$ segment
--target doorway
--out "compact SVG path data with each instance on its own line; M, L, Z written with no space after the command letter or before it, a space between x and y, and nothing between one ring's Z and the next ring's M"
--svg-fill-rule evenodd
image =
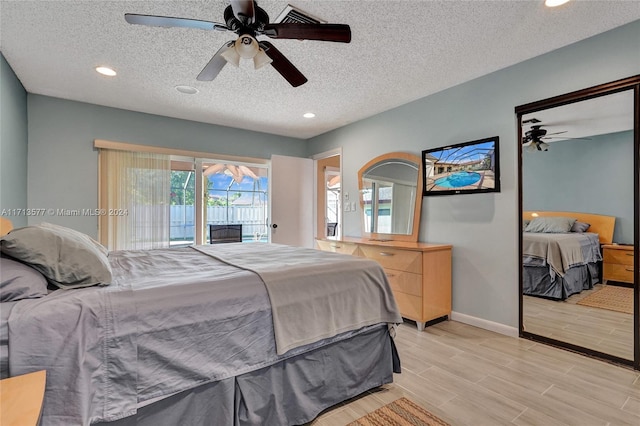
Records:
M317 239L329 239L340 240L343 234L342 221L342 178L341 149L337 149L319 154L313 157L315 163L316 197L316 204L315 219L316 227L315 234Z

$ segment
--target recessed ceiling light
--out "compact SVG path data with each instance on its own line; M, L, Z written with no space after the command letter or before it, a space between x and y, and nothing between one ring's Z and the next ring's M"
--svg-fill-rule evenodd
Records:
M304 116L302 117L307 118L314 118L316 115L315 114L311 112L308 112L302 115Z
M190 95L198 93L198 89L197 89L194 87L186 85L179 85L174 88L178 91L185 94L190 94Z
M571 0L545 0L545 5L548 7L556 7L562 5L566 3Z
M99 66L95 68L96 71L101 74L107 76L114 76L117 74L116 71L111 68L102 66Z

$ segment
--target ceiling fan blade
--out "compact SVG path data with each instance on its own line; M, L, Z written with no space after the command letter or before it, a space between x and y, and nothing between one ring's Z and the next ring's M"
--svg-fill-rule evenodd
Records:
M544 137L541 139L550 139L569 140L592 140L589 138L581 138L563 137Z
M567 131L559 131L561 132L547 133L546 132L546 136L556 135L560 134L567 133Z
M307 82L307 78L278 50L269 42L265 41L260 41L259 45L272 60L271 64L293 87L297 87Z
M207 65L203 69L197 77L197 81L211 81L216 78L219 73L226 64L227 62L225 58L221 56L225 51L233 47L235 41L228 41L217 51Z
M255 4L254 0L230 0L230 1L234 16L244 25L250 25L254 23L255 19Z
M320 24L276 23L274 24L268 24L264 26L263 34L271 38L316 40L338 42L349 43L351 40L351 31L349 26L344 24Z
M192 28L206 30L217 30L224 31L229 29L223 24L207 21L183 18L135 14L127 13L125 15L125 19L128 23L133 24L162 27L171 27Z

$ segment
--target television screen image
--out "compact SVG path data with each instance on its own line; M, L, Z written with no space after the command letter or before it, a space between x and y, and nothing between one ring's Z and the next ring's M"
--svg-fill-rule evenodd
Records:
M423 171L423 195L444 195L474 193L500 192L499 153L499 136L494 137L461 143L422 151Z

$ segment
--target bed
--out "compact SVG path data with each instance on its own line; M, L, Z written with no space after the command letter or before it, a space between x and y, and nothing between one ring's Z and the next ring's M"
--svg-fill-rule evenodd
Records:
M525 211L523 215L523 226L524 230L522 239L523 257L523 294L558 300L564 300L570 296L592 288L600 280L601 256L600 245L611 243L615 224L615 217L577 212Z
M45 425L96 424L116 426L143 425L214 424L226 425L305 424L329 407L393 380L393 372L400 371L400 361L393 342L393 325L402 321L383 269L374 261L341 254L262 243L238 243L140 251L109 251L106 264L95 263L88 279L76 273L88 262L73 266L73 278L63 276L70 271L48 271L87 255L56 253L55 265L41 264L43 253L70 235L81 240L84 250L102 252L98 243L71 229L42 225L16 229L0 239L3 261L10 260L46 277L44 295L32 289L32 294L21 300L5 300L8 268L3 268L3 301L0 307L0 340L3 374L13 376L39 370L48 371L42 418ZM15 249L26 240L39 241L35 247ZM112 276L96 279L106 266Z

